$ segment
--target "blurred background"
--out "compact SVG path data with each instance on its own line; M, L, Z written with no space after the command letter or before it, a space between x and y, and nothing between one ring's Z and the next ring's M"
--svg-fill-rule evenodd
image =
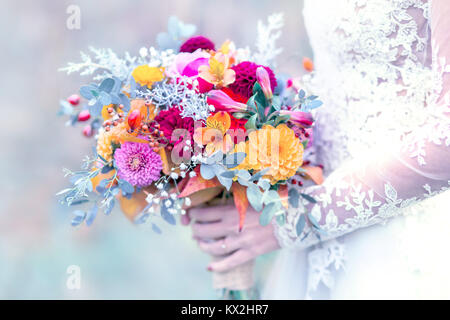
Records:
M278 71L297 75L301 73L301 60L303 56L311 56L302 16L302 0L237 0L95 1L84 0L62 1L3 0L0 13L1 65L0 89L2 117L0 132L2 144L0 160L0 299L213 299L217 297L211 286L211 275L205 270L210 258L199 251L191 237L190 229L185 227L164 227L162 236L153 233L148 225L134 226L116 208L111 216L99 215L91 227L71 228L71 210L59 204L54 194L67 186L62 171L63 166L77 171L85 154L89 154L92 141L81 136L81 127L64 127L65 120L56 116L59 100L77 92L80 85L90 79L76 75L68 76L56 70L70 62L80 62L79 50L87 51L88 46L111 49L120 54L126 50L135 56L141 47L154 45L157 32L166 31L168 16L175 15L185 22L198 25L197 33L209 36L217 45L230 38L239 47L254 46L257 22L276 12L284 12L285 24L279 45L285 49L278 61ZM69 30L66 26L68 5L78 5L81 11L81 29ZM81 273L81 286L79 290L69 290L66 284L68 277L67 269L72 265L79 266Z

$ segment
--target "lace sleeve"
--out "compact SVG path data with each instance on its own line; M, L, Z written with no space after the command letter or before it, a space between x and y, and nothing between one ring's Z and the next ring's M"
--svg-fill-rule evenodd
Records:
M399 141L385 141L385 148L356 157L333 172L322 185L306 188L306 192L318 202L314 204L302 198L301 209L290 209L287 214L286 223L281 227L276 226L276 233L281 246L288 247L304 248L323 240L331 239L360 228L383 222L400 214L403 208L444 191L450 189L450 67L450 32L450 2L446 0L434 0L430 7L431 38L432 50L433 91L427 99L425 121L402 137ZM309 214L312 218L306 224L301 233L297 234L296 227L301 215ZM311 221L319 225L320 233Z

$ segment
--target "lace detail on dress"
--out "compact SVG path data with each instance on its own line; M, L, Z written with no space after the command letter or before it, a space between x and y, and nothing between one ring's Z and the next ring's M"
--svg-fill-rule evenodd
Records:
M316 134L317 138L318 160L324 163L327 172L334 170L344 161L358 155L362 150L372 148L384 140L402 139L414 129L423 124L429 113L427 99L434 90L433 74L431 68L431 54L429 16L429 2L420 0L348 0L344 1L327 1L325 5L321 2L307 1L305 18L315 55L315 61L317 72L311 84L325 102L324 107L317 111ZM321 26L307 19L316 19L318 15L326 14L328 19L320 19ZM415 150L411 150L411 155L416 154Z
M328 239L333 239L339 236L357 229L373 225L379 223L384 223L389 219L407 212L408 211L401 210L419 202L424 199L432 197L440 193L450 189L450 179L445 186L433 191L428 184L423 185L424 194L422 198L414 197L406 199L400 198L397 191L388 181L384 186L384 196L379 196L371 188L367 191L362 190L362 184L358 183L341 184L340 186L332 186L333 190L327 189L322 193L318 194L310 193L319 202L310 209L308 207L308 201L303 199L301 210L292 208L288 211L285 226L276 228L276 235L279 242L283 247L297 248L305 248ZM311 210L312 215L319 223L325 234L317 234L312 226L307 226L303 231L301 235L297 235L295 227L300 216L299 212L305 212ZM335 208L327 208L331 198L336 199ZM336 208L346 213L338 217L335 213Z
M450 158L450 98L449 89L443 86L450 69L447 62L450 52L440 52L439 46L447 46L445 38L436 40L430 15L431 2L423 0L357 0L335 1L305 1L305 19L315 56L316 72L309 84L324 102L324 106L317 110L314 140L317 161L324 164L326 174L330 173L323 185L310 187L301 191L315 198L317 203L313 204L302 198L300 208L289 208L284 225L275 229L281 247L305 248L321 242L320 247L310 252L309 289L313 290L321 282L330 288L333 282L328 276L332 262L327 256L329 242L324 242L360 228L370 226L407 213L404 209L425 199L450 189L450 163L446 159ZM326 233L320 233L312 226L308 224L299 236L295 229L300 215L310 213ZM387 150L390 145L397 146L391 151ZM440 30L440 34L446 34L448 30Z
M312 299L314 292L316 292L321 282L324 285L328 288L333 288L335 284L335 280L331 273L330 268L336 271L344 267L345 257L344 246L335 240L331 240L323 244L323 246L312 251L308 255L308 265L309 265L307 285L305 299Z

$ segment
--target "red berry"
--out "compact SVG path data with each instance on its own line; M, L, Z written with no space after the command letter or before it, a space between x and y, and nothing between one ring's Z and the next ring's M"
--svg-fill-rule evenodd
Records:
M306 71L311 72L314 70L314 64L312 60L310 58L304 57L303 60L303 66Z
M82 122L85 121L89 120L91 116L90 115L89 110L82 110L78 115L78 121Z
M87 137L91 137L93 135L93 131L91 126L90 125L86 125L83 129L83 131L82 131L84 136Z
M108 125L106 128L105 126L105 131L108 132L110 131L110 127Z
M153 151L156 153L160 152L159 151L159 149L155 147L154 149L153 147Z
M287 88L289 88L293 86L293 80L292 79L288 79L286 83Z
M78 105L80 101L80 97L76 94L74 94L70 96L67 99L67 100L70 104L74 106Z

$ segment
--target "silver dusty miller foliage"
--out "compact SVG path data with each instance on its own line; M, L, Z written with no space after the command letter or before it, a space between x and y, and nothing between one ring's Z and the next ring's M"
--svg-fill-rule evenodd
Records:
M259 64L274 67L276 58L284 49L276 47L276 42L281 36L281 29L284 24L284 19L282 13L277 13L269 16L267 20L267 24L265 24L260 20L257 27L256 51L253 55L252 60Z
M197 93L193 88L196 81L183 76L178 82L161 82L154 84L151 90L147 89L144 91L137 91L137 95L147 100L161 110L173 107L179 108L182 117L190 117L195 120L202 121L206 120L212 111L214 111L214 107L208 104L206 95Z

